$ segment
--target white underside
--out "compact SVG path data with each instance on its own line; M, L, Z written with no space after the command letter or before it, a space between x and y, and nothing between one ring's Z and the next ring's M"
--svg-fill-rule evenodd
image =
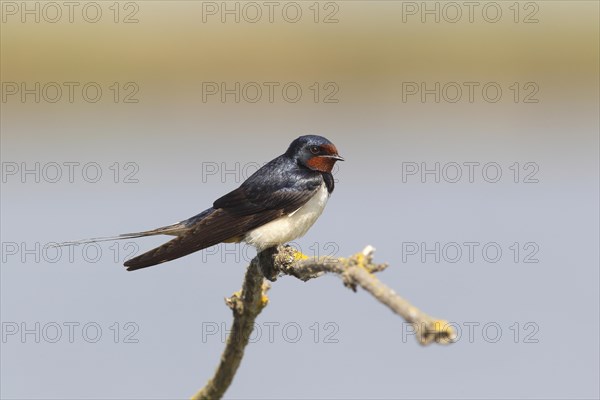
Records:
M323 211L327 202L329 195L326 185L324 183L313 197L304 205L295 211L285 216L266 224L247 233L244 238L245 242L254 246L261 250L273 246L289 242L304 235L308 230L316 221Z

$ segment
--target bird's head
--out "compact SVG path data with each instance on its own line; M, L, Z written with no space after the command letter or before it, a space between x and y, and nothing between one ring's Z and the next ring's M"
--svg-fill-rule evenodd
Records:
M325 138L317 135L306 135L298 138L291 143L285 154L295 160L301 165L316 171L331 173L331 172L336 161L344 161L344 159L339 155L335 145Z

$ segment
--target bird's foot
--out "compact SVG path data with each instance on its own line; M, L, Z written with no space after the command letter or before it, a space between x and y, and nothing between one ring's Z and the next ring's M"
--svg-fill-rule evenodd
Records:
M258 252L259 265L264 277L268 280L272 282L276 281L279 274L279 272L275 265L275 257L278 252L278 247L271 247Z

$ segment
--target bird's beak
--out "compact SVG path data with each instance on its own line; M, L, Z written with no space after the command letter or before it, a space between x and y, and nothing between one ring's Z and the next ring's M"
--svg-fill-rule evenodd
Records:
M334 159L338 161L344 161L346 160L342 157L336 154L334 155L328 155L320 156L326 158L330 158Z

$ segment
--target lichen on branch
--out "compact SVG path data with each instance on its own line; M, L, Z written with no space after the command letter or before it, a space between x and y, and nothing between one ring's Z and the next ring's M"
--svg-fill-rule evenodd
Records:
M379 301L412 325L418 342L423 345L434 343L445 344L452 343L456 338L456 333L447 321L434 318L418 309L378 279L374 274L386 269L388 264L375 264L373 260L374 248L368 245L363 251L348 258L318 257L308 257L289 246L279 246L261 251L251 262L246 273L242 289L226 300L226 304L233 310L234 322L219 364L214 375L201 390L194 395L191 399L216 399L221 398L231 383L240 364L257 316L268 303L266 293L270 286L269 281L275 281L278 277L286 275L305 281L317 278L327 273L335 274L341 278L345 286L355 291L360 287L369 293Z

